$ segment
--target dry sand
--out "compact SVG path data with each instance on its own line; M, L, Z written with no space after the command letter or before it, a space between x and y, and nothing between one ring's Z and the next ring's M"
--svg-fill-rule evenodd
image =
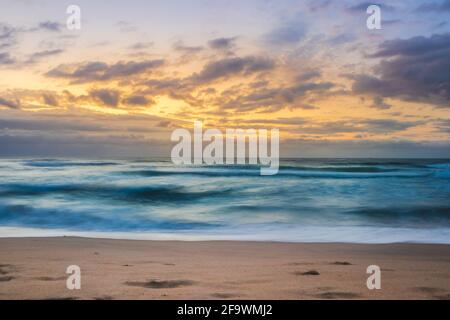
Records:
M320 244L249 242L191 242L108 240L64 237L66 238L0 238L0 299L450 299L450 245L404 244L372 245L358 244ZM382 270L382 290L368 290L366 286L366 268L370 265L379 265ZM70 265L79 265L81 269L81 290L67 290L65 269Z

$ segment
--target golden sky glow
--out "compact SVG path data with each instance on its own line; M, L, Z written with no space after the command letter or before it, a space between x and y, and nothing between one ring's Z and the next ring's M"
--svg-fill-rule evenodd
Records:
M393 143L403 143L409 148L405 155L420 153L422 144L430 145L439 154L444 154L450 136L450 61L450 37L447 25L436 26L445 17L431 9L423 17L404 9L409 6L420 7L425 1L392 1L382 9L385 22L382 30L368 30L365 24L366 14L361 1L266 1L231 1L226 5L213 0L206 8L200 1L193 1L188 5L179 1L122 3L111 1L105 14L101 16L103 1L81 1L82 30L66 30L65 1L53 6L49 1L24 2L2 1L2 7L9 11L8 18L0 23L0 128L7 155L22 154L28 143L35 141L79 146L84 143L110 145L112 155L115 146L128 147L134 143L137 150L157 150L161 146L170 146L170 132L177 127L192 127L193 120L203 120L208 128L279 128L283 145L289 155L302 156L302 142L336 141L336 149L341 144L375 145L385 157L394 149ZM415 25L420 19L437 22ZM425 47L414 52L419 44ZM382 142L389 145L385 151Z

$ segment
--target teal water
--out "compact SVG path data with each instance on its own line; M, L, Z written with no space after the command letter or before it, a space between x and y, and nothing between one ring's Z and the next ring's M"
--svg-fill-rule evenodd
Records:
M152 160L84 160L50 159L2 159L0 163L0 236L22 235L33 230L39 230L39 235L68 234L96 234L129 238L164 235L164 239L237 239L298 241L391 242L405 241L450 243L450 160L409 160L333 159L283 160L277 176L260 176L259 166L216 166L184 167L174 166L170 161Z

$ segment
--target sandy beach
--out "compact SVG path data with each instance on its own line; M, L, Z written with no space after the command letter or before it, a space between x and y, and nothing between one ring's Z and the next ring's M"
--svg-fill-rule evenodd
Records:
M0 299L450 299L450 245L404 244L371 245L361 244L313 244L257 242L193 242L111 240L63 237L65 238L0 238ZM382 290L368 290L366 284L366 268L370 265L379 265L382 271ZM81 290L67 290L65 269L70 265L78 265L81 269Z

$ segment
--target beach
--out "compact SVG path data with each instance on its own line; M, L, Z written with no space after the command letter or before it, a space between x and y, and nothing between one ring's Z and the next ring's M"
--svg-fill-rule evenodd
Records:
M75 237L59 237L55 238L0 238L0 299L93 299L97 300L120 299L350 299L450 299L450 245L430 244L352 244L330 243L300 243L225 241L149 241L94 239ZM81 290L68 290L66 286L66 268L71 265L78 265L81 270ZM365 271L370 264L381 267L381 290L369 290L365 284L369 275Z

